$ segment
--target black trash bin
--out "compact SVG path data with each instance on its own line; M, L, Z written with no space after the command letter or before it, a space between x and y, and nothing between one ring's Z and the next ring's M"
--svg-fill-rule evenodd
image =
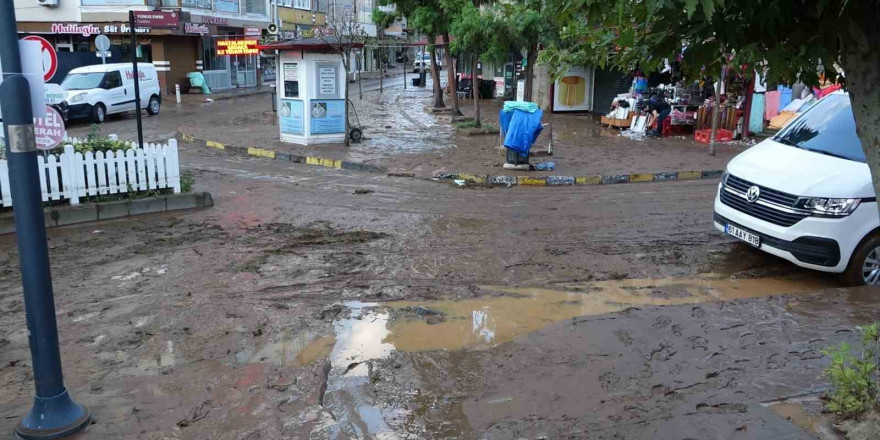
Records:
M426 78L427 74L425 70L422 70L419 75L419 79L420 83L419 86L421 87L425 87L426 85Z
M529 164L529 154L522 155L517 151L506 147L506 162L513 165L525 165Z

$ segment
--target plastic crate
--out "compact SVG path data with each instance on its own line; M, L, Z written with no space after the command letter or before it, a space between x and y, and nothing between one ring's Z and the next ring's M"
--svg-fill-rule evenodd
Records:
M696 130L694 133L694 137L695 141L708 144L710 142L711 134L711 129L704 129L702 130ZM717 129L716 134L716 142L729 142L733 140L733 132L729 130L721 129Z

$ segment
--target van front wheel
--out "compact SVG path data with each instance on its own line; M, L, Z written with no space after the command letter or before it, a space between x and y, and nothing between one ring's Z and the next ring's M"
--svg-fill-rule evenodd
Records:
M842 274L843 282L847 285L853 286L864 285L880 285L880 232L874 232L861 242L859 246L854 252L846 272Z
M106 115L106 109L103 104L99 103L93 106L91 118L94 123L101 123L105 121Z
M154 116L159 114L160 108L160 104L159 100L157 96L153 95L150 99L147 107L147 111L149 115Z

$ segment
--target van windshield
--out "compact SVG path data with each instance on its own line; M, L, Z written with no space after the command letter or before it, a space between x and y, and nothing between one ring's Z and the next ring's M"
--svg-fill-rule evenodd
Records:
M81 90L99 88L105 73L101 72L96 72L92 73L76 73L68 74L64 79L60 85L67 90Z
M821 100L790 124L773 139L777 142L794 147L827 155L860 162L866 162L866 158L857 134L849 96L844 94L833 94Z

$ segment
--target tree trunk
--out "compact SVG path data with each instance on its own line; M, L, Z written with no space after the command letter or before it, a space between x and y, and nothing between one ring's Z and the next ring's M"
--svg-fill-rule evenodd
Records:
M349 113L349 84L348 77L350 69L346 68L345 75L345 84L344 88L345 104L345 131L344 146L350 146L350 139L349 134L351 130L350 128Z
M384 93L383 92L384 78L384 66L381 47L381 29L380 32L380 38L378 41L378 45L380 46L376 52L379 71L380 94Z
M527 51L527 55L526 59L527 65L525 71L525 88L523 100L531 103L533 96L534 65L537 57L537 40L536 42L531 43Z
M724 76L724 69L722 68L721 76L715 86L715 103L713 107L710 139L709 148L709 154L714 156L715 154L716 139L720 116L720 100L721 88ZM662 127L658 127L658 131L662 130Z
M362 84L361 80L362 74L362 67L365 57L362 51L360 56L356 56L358 73L358 82L359 96L359 100L362 100L363 96Z
M447 87L450 92L450 99L452 104L451 111L452 116L461 116L462 114L459 107L459 102L457 94L457 84L455 72L455 67L453 63L449 48L450 39L448 31L442 35L442 41L444 44L444 63L447 69Z
M477 128L481 127L480 103L479 88L479 79L477 74L478 64L478 57L475 53L473 56L472 69L471 80L472 78L472 95L474 102L474 107L475 111L474 116L474 126Z
M429 50L430 58L431 73L433 85L434 97L434 101L433 108L445 108L445 104L443 98L443 92L441 88L440 80L435 59L436 59L436 46L432 44L428 46ZM430 41L434 43L436 36L433 35L429 35Z
M844 61L847 88L851 100L853 113L856 125L856 132L866 156L867 162L872 175L873 186L876 194L880 194L880 86L880 51L876 50L880 42L880 28L876 27L876 23L868 23L866 19L865 27L861 30L866 32L865 38L858 44L852 45L846 54Z

